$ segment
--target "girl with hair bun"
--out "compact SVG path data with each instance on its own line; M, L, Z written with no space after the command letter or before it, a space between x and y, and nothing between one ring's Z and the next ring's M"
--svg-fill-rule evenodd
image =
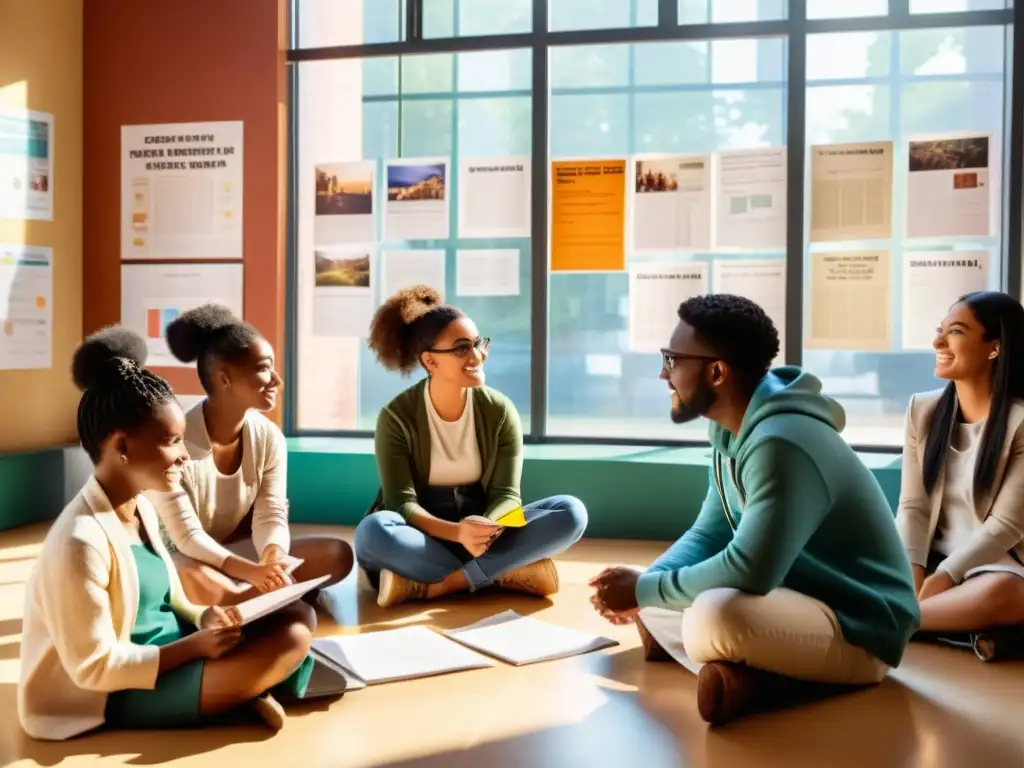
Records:
M347 542L336 537L314 536L292 539L289 528L286 483L287 444L279 427L263 414L275 407L282 380L275 369L274 349L253 326L235 317L228 308L207 304L182 314L169 325L166 333L169 350L182 362L197 364L199 378L208 397L186 414L185 442L192 460L183 468L180 488L155 498L186 593L194 600L215 605L232 605L260 592L273 591L293 579L302 581L328 575L324 588L342 580L352 570L353 554ZM289 578L287 571L289 556L303 561Z
M130 331L111 327L88 338L73 355L73 378L83 394L77 411L80 442L95 466L93 475L51 526L27 586L17 710L24 730L35 739L64 740L102 726L144 729L197 726L210 717L250 702L269 725L279 729L285 713L268 691L274 687L301 696L312 672L311 641L316 616L308 605L299 602L248 626L243 639L238 609L195 606L187 597L161 538L157 514L142 492L171 490L178 483L189 457L184 444L185 418L167 382L142 367L146 356L145 341Z
M526 527L501 527L492 522L522 507L520 493L523 441L519 415L508 397L484 385L490 342L459 308L443 304L437 292L423 285L396 293L379 308L371 324L369 345L385 368L408 375L422 366L428 376L395 398L379 415L375 435L375 454L382 485L378 498L354 533L357 562L378 585L378 604L384 608L412 599L429 599L464 590L476 591L491 586L546 597L558 590L558 573L550 558L565 551L581 537L587 524L587 512L580 500L564 495L529 504L523 510Z

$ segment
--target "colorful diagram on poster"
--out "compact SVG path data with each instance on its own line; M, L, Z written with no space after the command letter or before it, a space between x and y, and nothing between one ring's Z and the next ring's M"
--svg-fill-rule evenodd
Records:
M52 248L25 245L0 244L0 370L48 369L52 367Z
M53 221L53 115L34 111L0 109L0 218Z
M551 271L583 272L624 271L625 265L626 159L609 159L601 160L558 161L552 163L551 238Z

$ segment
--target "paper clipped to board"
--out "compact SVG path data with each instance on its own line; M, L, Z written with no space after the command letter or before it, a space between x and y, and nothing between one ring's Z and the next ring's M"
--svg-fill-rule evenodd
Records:
M242 617L242 624L247 625L274 612L299 599L328 580L329 574L318 578L286 586L272 592L260 595L238 604L237 607Z
M547 623L530 617L523 617L513 610L509 610L459 629L448 630L444 634L456 641L485 654L517 666L580 655L619 645L617 641L604 637Z

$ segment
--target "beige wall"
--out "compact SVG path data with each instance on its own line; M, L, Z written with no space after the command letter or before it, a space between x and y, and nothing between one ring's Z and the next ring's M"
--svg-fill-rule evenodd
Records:
M0 219L0 243L23 243L53 247L53 366L51 370L25 371L0 371L0 453L67 443L76 440L75 416L78 398L69 373L70 356L82 337L82 216L83 118L83 0L0 0L0 106L31 109L54 114L53 186L54 214L52 222Z

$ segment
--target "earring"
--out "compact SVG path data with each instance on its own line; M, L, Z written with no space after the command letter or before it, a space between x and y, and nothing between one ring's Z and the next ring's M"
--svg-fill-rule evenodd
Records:
M121 453L120 455L120 459L123 464L127 464L129 460L126 454L125 453Z

